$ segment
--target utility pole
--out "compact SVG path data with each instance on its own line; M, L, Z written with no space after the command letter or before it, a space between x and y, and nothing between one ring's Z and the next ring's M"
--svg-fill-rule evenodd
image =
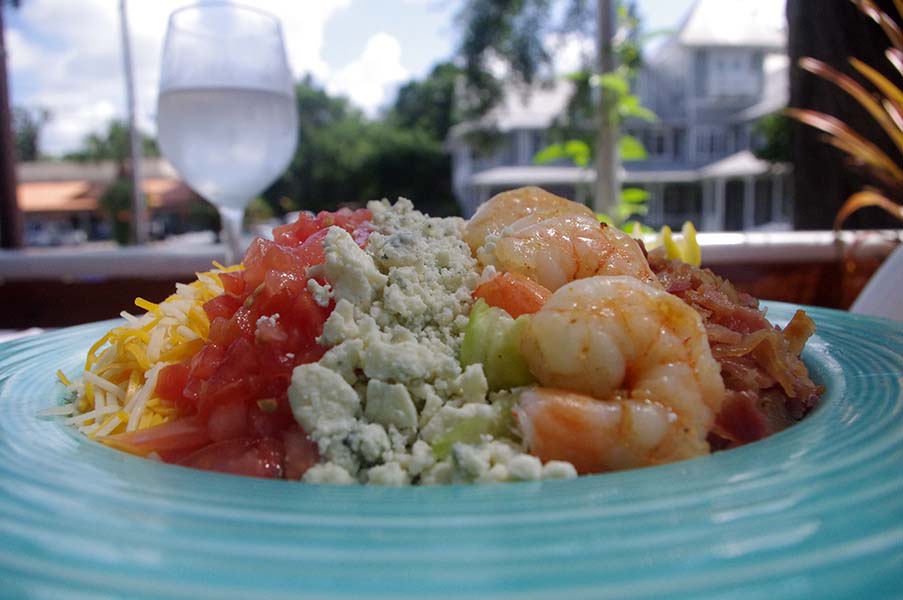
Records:
M13 141L12 122L7 83L7 56L4 38L3 6L6 0L0 0L0 248L17 248L23 246L23 226L21 213L17 201L17 192L15 164L15 154Z
M135 115L135 101L129 32L127 14L126 0L120 0L119 6L127 104L127 117L130 146L130 158L131 166L130 173L132 181L131 191L132 221L132 237L136 244L145 244L148 240L148 230L146 206L141 189L141 136L137 129Z
M619 174L620 164L618 148L619 132L612 105L612 92L599 87L596 96L596 174L593 204L594 211L612 214L620 198L620 185ZM597 0L597 35L596 42L597 56L596 73L600 76L614 71L616 64L613 43L617 25L616 1L612 0Z

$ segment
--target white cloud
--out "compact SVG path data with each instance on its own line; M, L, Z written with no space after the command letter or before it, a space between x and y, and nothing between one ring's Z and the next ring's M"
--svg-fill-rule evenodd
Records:
M28 41L21 33L15 30L6 31L5 41L9 57L10 69L14 74L27 71L39 63L41 50Z
M574 33L559 34L554 33L546 36L544 43L553 58L553 68L555 73L560 74L572 73L585 66L592 65L595 54L595 44L593 39L580 34Z
M344 94L372 116L387 100L396 86L410 76L409 72L401 63L401 46L396 38L381 31L369 38L360 57L327 77L326 84L327 91L333 94Z
M14 94L17 77L29 84L20 86L33 92L14 98L18 104L47 107L53 115L42 135L42 149L52 155L79 147L84 136L100 129L112 118L124 116L125 96L118 10L116 3L109 0L30 0L22 4L17 17L27 26L21 30L8 30ZM143 129L153 132L160 57L168 16L174 9L192 3L187 0L132 1L128 5L138 120ZM322 80L328 77L329 69L320 56L325 24L334 13L348 6L351 0L323 0L299 2L287 2L279 0L244 0L244 2L275 14L281 19L290 63L296 77L309 72Z

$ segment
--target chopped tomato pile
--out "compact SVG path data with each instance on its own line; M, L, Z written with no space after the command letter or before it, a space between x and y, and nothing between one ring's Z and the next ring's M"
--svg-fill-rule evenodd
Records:
M360 246L366 245L371 215L367 210L342 209L336 212L303 213L296 222L274 229L274 241L257 239L247 251L241 270L219 274L225 292L203 305L210 322L210 335L199 352L185 362L168 365L159 372L156 394L177 409L179 418L154 428L110 436L107 442L142 456L155 451L164 461L209 470L261 477L297 479L318 460L316 447L294 420L286 393L294 366L318 360L325 351L316 341L333 306L319 307L307 287L309 268L324 263L323 241L330 225L346 229Z

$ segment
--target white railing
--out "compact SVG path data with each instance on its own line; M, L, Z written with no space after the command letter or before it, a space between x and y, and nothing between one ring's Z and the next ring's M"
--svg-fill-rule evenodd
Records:
M99 245L0 251L0 281L27 280L48 280L81 281L130 278L149 279L185 278L195 272L209 270L213 261L223 261L222 245L161 242L139 247L117 247L110 245ZM830 231L728 232L699 233L698 237L702 250L704 266L781 263L829 262L840 258L873 259L886 257L903 239L903 230L869 230L865 231L846 231L836 234Z

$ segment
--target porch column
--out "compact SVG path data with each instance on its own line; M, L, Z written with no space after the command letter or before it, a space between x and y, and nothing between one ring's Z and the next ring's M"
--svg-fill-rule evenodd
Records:
M753 228L755 225L755 177L748 176L743 179L744 187L743 194L743 229L746 230Z
M771 177L772 187L771 185L772 195L771 201L772 207L772 221L785 222L785 215L782 214L783 178L781 174L773 174Z
M714 223L713 229L719 231L723 231L725 227L726 181L724 177L719 177L713 180L714 192Z
M649 216L652 217L652 222L662 225L664 224L664 184L660 182L650 184L649 188L650 192L649 205Z
M715 206L713 190L713 182L710 180L702 179L700 182L702 198L702 217L700 225L702 229L707 231L717 229L716 223Z

